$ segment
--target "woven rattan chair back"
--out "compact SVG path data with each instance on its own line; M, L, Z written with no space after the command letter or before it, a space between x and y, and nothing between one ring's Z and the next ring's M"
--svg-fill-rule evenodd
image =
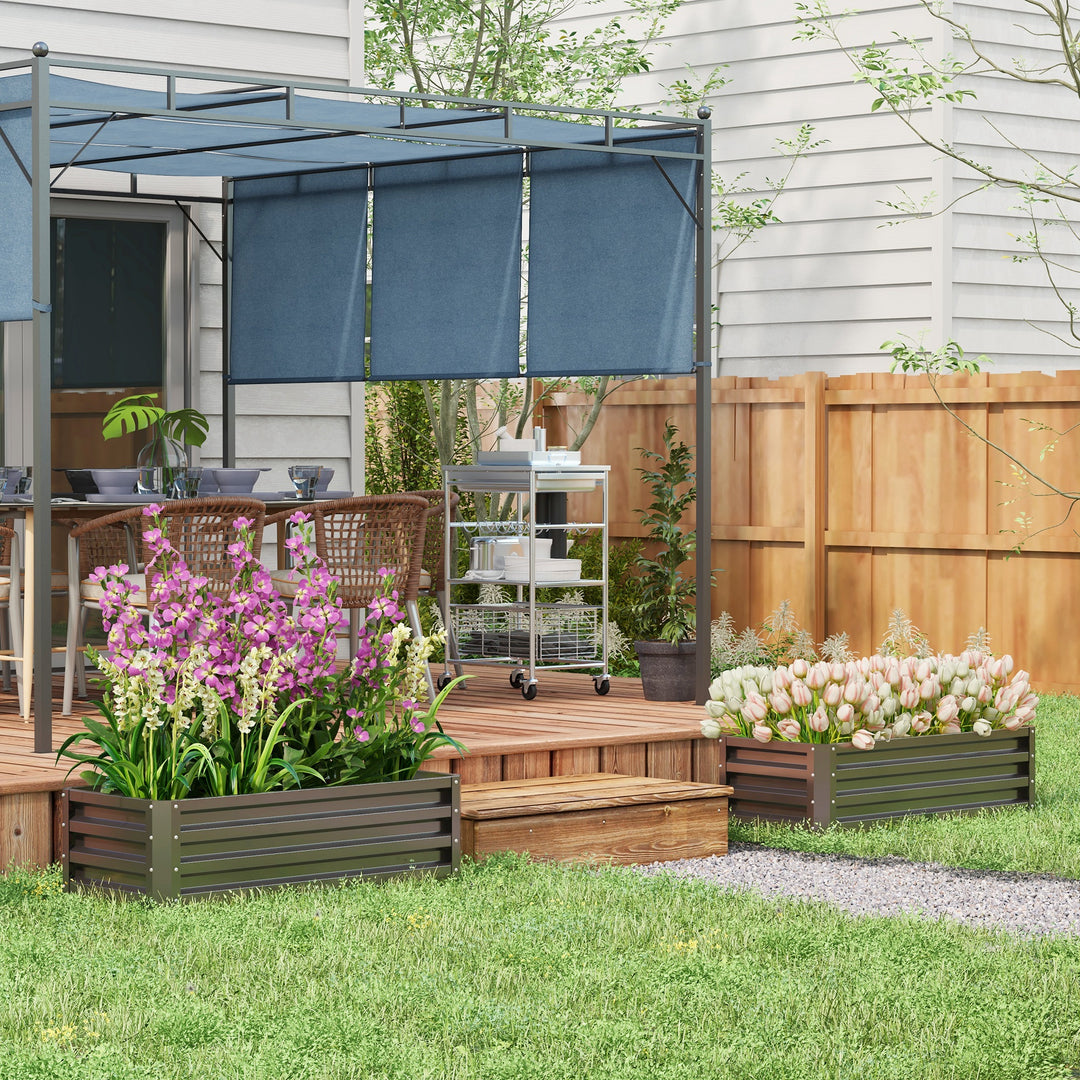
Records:
M431 582L423 591L436 595L443 590L445 577L444 552L444 531L445 493L442 488L410 492L406 494L419 495L427 500L429 504L425 533L422 568L429 576ZM450 494L450 507L451 521L455 516L460 497L455 491Z
M427 500L417 494L361 496L315 504L312 509L316 553L339 584L337 594L344 608L354 609L366 606L380 591L382 568L391 571L402 602L417 596L423 555L424 535L429 507Z

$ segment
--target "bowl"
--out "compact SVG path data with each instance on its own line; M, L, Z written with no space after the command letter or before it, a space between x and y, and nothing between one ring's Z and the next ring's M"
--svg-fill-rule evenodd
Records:
M90 470L93 481L97 488L98 493L105 495L126 496L134 494L140 471L136 466L127 468L98 468Z
M249 493L253 491L256 482L261 472L268 471L268 467L264 468L244 468L231 467L212 469L208 470L217 486L217 490L222 494L237 493Z

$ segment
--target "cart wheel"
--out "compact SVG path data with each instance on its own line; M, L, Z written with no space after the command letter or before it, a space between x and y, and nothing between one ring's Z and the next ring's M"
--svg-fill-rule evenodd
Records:
M610 679L606 677L594 680L594 684L597 695L603 696L608 694L610 689Z
M452 680L452 675L448 672L444 672L436 679L436 688L440 691L446 688Z
M515 688L521 688L524 682L524 675L522 671L514 671L510 674L509 679L510 685Z
M522 697L526 700L532 700L536 698L538 691L537 683L528 683L521 686Z

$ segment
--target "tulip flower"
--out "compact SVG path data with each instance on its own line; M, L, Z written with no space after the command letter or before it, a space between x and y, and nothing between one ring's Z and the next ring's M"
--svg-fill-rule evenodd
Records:
M938 687L933 677L928 677L921 681L919 688L919 696L924 701L928 701L937 696L938 692Z
M786 718L778 723L777 727L780 735L788 741L799 741L802 733L800 723L792 718Z
M845 724L851 722L854 717L854 709L852 705L845 702L836 709L836 713L837 719L840 724Z
M969 696L962 699L960 706L961 711L968 713L973 712L976 708L978 703L975 698Z
M869 750L874 748L875 744L875 740L873 734L864 729L860 729L852 734L852 744L856 749L863 750Z
M761 695L755 693L747 696L740 710L745 720L749 723L759 723L765 719L768 711L768 706L765 700Z
M913 683L907 683L902 687L899 698L901 706L906 709L913 709L917 707L921 699L918 685Z
M773 731L768 725L760 724L755 724L753 728L752 735L754 739L760 742L765 743L772 741L773 735Z
M829 665L829 678L834 682L839 683L844 681L846 674L844 665L839 663L833 663Z
M830 725L830 719L827 710L823 704L819 704L818 706L808 719L808 724L812 730L820 733L828 730Z
M915 670L915 677L918 682L922 683L930 677L931 673L931 666L928 659L922 659L918 661Z
M835 707L840 704L842 697L842 688L838 682L830 682L824 689L822 697L826 704L831 707Z
M792 676L790 670L785 667L779 667L773 673L773 690L787 690L791 684Z
M953 720L941 725L940 733L945 735L954 734L960 734L962 729L958 720Z
M812 702L812 693L807 684L800 679L795 679L792 684L791 689L791 696L794 704L801 708L807 708Z
M913 715L911 722L911 730L919 735L929 730L932 720L932 716L927 712L921 711Z
M936 713L937 719L943 723L951 723L957 718L959 711L959 706L955 698L948 694L940 700Z
M794 660L791 666L792 674L799 679L805 679L809 672L810 666L806 660L800 657Z
M977 719L972 726L972 731L979 736L989 736L993 728L985 719Z
M822 662L818 662L811 667L806 677L807 685L814 690L819 690L824 687L828 679L829 670L827 665Z
M859 680L853 679L849 679L845 684L843 690L843 698L846 703L855 704L859 703L861 695L861 684Z
M769 702L774 712L783 717L792 710L792 700L784 689L777 688L769 695Z
M721 727L718 721L710 717L705 720L701 721L700 729L703 737L710 739L716 739L720 737L722 733Z
M892 725L893 734L897 736L903 736L908 734L911 729L911 715L903 712Z

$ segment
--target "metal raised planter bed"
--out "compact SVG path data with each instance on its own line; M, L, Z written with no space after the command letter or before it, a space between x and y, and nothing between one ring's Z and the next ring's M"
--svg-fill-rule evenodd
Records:
M410 780L227 797L154 801L109 795L76 788L66 789L61 798L61 857L66 888L93 887L159 899L196 898L220 892L308 882L325 882L351 877L383 877L422 870L443 877L457 869L460 859L460 782L457 776L422 772Z
M879 744L871 751L856 750L851 744L811 744L774 741L763 744L747 737L721 736L720 782L735 789L729 804L730 813L737 818L808 824L824 828L831 824L854 825L913 814L973 812L986 807L1029 805L1034 801L1034 729L1025 728L1018 731L996 730L986 737L968 733L907 738Z

